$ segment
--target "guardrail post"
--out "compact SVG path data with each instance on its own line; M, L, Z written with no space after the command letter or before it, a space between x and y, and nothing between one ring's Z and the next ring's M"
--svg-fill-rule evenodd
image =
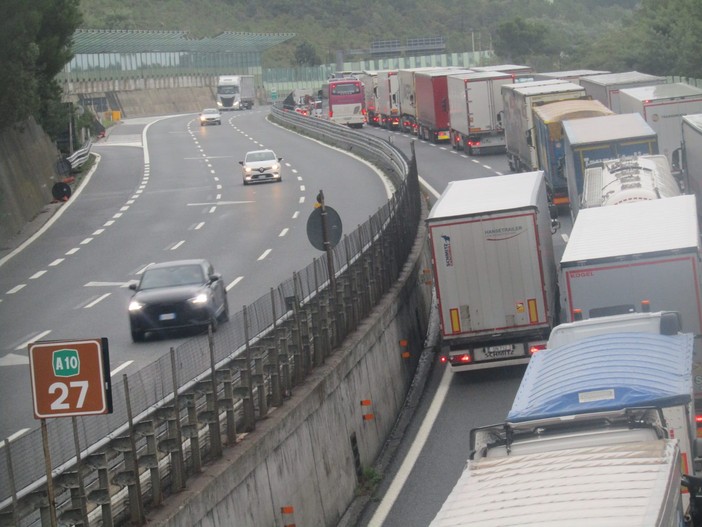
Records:
M127 375L125 374L123 378L129 428L128 442L123 452L125 460L125 465L127 469L123 474L124 478L123 482L128 487L130 516L133 524L140 525L144 524L144 518L139 469L138 462L131 405Z
M268 406L263 367L263 358L259 355L254 359L255 367L255 372L252 379L256 386L258 396L259 418L260 419L266 418L268 411Z
M170 352L173 391L174 413L174 418L176 446L177 450L174 452L175 456L174 463L178 470L179 480L179 485L172 490L176 491L181 490L185 487L185 481L186 477L183 450L183 440L181 430L181 419L179 393L175 351L172 346ZM172 423L169 420L169 428Z
M145 421L136 425L139 433L145 437L147 446L146 454L139 458L140 466L144 466L149 469L151 486L152 498L153 505L157 506L161 504L163 500L162 487L159 466L159 458L155 427L153 421Z
M216 371L213 332L211 324L208 328L208 345L210 356L210 375L212 386L212 394L207 408L213 412L213 418L209 421L210 429L210 437L211 451L213 458L218 458L222 456L222 444L219 417L219 413L217 379Z
M111 500L110 492L109 471L108 463L106 454L104 452L90 456L86 459L86 463L93 468L97 470L98 478L98 488L88 494L88 500L95 503L99 504L101 508L102 527L113 527Z
M190 456L194 472L197 473L201 472L202 468L202 462L200 446L199 431L199 426L197 416L197 407L196 394L188 394L185 398L185 403L187 410L188 420L188 424L184 427L183 432L186 437L190 438Z
M234 407L234 398L232 374L231 369L223 369L218 371L218 375L223 386L224 397L220 399L220 403L223 404L226 409L226 434L228 445L232 445L236 443L236 427Z
M292 389L290 367L290 362L288 346L288 337L281 337L279 340L279 347L280 349L278 357L281 364L282 387L282 395L286 397L292 396Z
M14 525L19 525L20 518L19 513L18 499L16 490L11 452L11 443L9 439L5 438L4 441L7 468L8 472L7 476L9 481L12 500L12 510L11 514L3 514L0 518L7 519L11 516Z

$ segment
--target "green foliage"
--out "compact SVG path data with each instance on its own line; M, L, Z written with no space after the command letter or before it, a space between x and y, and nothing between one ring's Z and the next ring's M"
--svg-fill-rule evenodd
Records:
M61 93L54 79L72 57L70 46L71 38L81 21L78 0L6 0L0 25L0 71L0 82L4 89L0 91L0 129L6 128L33 115L49 132L57 127L53 125Z
M295 61L297 66L316 66L322 63L313 45L306 41L304 41L297 45L295 52Z

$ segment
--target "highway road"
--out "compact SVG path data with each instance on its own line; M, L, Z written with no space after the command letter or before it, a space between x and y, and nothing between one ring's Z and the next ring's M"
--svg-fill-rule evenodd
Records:
M232 311L252 302L320 254L307 243L305 223L318 191L323 188L327 203L339 211L347 234L387 200L388 187L371 167L344 154L295 135L264 120L266 110L226 114L223 125L200 129L193 115L128 121L114 129L105 142L94 147L102 158L94 175L51 227L40 238L0 267L0 383L4 395L0 409L0 438L37 426L32 416L26 349L32 340L106 336L110 339L112 371L120 372L139 367L178 345L178 337L132 344L125 311L130 292L126 287L150 261L206 256L224 276ZM525 367L509 368L454 375L440 364L435 364L419 407L405 437L361 525L397 527L427 526L452 488L468 457L468 434L471 428L501 421L507 413ZM446 145L433 145L403 134L368 127L362 132L386 138L408 154L414 141L421 180L432 200L437 197L449 181L509 173L504 155L470 158ZM247 149L273 148L284 160L285 170L283 183L242 186L238 163ZM565 245L559 232L553 238L558 259ZM563 232L569 232L568 218L563 218Z
M154 360L191 335L182 334L135 344L131 341L126 308L130 294L128 286L150 262L199 257L207 257L224 277L232 312L257 300L321 254L307 241L306 222L320 189L324 190L326 204L336 209L348 234L386 202L390 188L374 168L356 158L297 135L266 120L267 109L224 114L222 126L200 127L195 115L129 120L111 130L108 137L93 147L100 157L97 169L70 201L61 207L44 233L13 257L4 256L0 269L0 438L13 437L39 425L33 416L27 344L39 340L108 337L110 345L110 364L113 375L131 372ZM239 163L246 151L270 147L284 158L283 182L243 186Z

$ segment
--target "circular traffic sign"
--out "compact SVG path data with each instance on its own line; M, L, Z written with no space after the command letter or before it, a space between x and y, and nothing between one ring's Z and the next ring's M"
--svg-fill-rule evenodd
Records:
M324 233L322 219L322 207L318 207L313 210L308 219L307 224L307 233L310 243L317 249L321 251L325 251L324 240ZM331 248L335 247L341 239L342 233L342 223L339 214L329 205L324 207L326 213L328 240Z

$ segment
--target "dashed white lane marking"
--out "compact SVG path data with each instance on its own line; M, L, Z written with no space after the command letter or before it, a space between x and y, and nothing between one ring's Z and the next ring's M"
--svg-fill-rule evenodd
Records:
M51 332L51 330L47 330L43 332L42 332L31 338L30 338L15 348L15 351L26 350L29 344L40 340Z
M81 245L85 245L91 242L94 239L91 237L85 239L80 242Z
M272 249L267 249L256 259L259 261L260 261L264 259L271 253Z
M287 228L285 228L280 232L279 237L284 237L287 233L290 230Z
M30 276L30 279L37 279L42 276L48 271L45 270L41 270Z
M63 259L65 258L60 258L56 259L48 265L51 267L53 267L58 265L65 260Z
M86 309L91 308L93 307L101 301L110 296L112 294L110 293L106 293L104 294L88 304L83 307Z
M195 230L200 230L205 224L205 222L201 222L195 226L194 229Z
M133 363L133 361L129 360L130 361L126 361L116 368L110 372L110 376L112 377L113 376Z
M302 195L299 199L299 203L301 204L305 202L305 197L303 196Z
M297 211L293 214L292 219L297 219L299 217L300 213L301 212Z
M16 293L25 287L26 287L26 284L20 284L7 291L6 294L10 295Z
M79 248L74 248L64 253L67 255L72 255L79 251L81 249Z
M181 240L171 247L170 250L175 250L182 246L185 242L185 240Z
M228 285L226 287L227 292L240 282L243 278L243 276L239 276Z

